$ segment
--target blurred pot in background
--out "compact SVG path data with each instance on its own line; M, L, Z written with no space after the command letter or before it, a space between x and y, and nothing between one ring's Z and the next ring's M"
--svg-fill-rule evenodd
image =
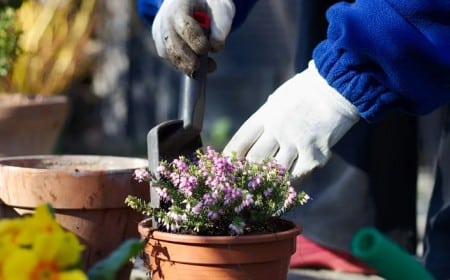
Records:
M93 47L92 34L97 1L93 0L66 1L60 0L37 1L1 1L0 7L0 156L43 154L52 153L69 114L69 101L65 94L68 87L76 80L88 74L96 52Z

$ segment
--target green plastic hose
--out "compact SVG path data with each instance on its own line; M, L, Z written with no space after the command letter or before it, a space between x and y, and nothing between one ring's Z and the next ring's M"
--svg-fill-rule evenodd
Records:
M354 256L362 260L376 270L383 277L389 280L432 280L434 279L428 271L411 255L405 251L392 241L383 235L377 230L374 228L363 228L356 233L352 240L351 249Z

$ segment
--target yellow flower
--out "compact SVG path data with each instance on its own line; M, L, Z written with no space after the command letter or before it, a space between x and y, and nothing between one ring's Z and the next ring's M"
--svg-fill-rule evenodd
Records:
M73 269L78 266L83 248L76 237L73 233L58 230L51 232L37 232L36 237L31 247L25 248L18 248L4 261L3 268L3 275L0 275L0 279L8 280L13 279L46 280L84 280L88 278L81 269Z
M46 232L64 231L56 221L51 213L48 205L41 205L36 208L34 214L29 216L23 216L18 218L6 219L0 220L0 238L6 239L9 242L18 246L30 246L37 234L35 233Z
M54 216L51 212L49 205L44 204L37 207L32 217L33 218L29 220L28 224L31 229L35 232L48 232L63 231L62 227L56 221Z
M27 237L23 236L27 230L27 223L32 217L24 217L20 219L4 219L0 221L0 238L15 245L24 244L24 243L29 244L31 243L32 235Z
M0 279L4 279L2 277L2 273L5 260L8 259L9 255L16 249L16 246L6 240L6 238L2 239L0 235Z
M0 221L0 261L0 280L16 279L31 280L86 280L87 277L82 270L78 269L81 258L81 254L84 248L73 233L64 230L56 221L50 210L49 205L42 205L36 208L33 215L10 219L5 219Z

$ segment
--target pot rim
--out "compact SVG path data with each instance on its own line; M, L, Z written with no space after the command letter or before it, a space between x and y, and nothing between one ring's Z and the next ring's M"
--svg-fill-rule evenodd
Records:
M90 154L86 155L74 154L64 154L62 155L29 155L4 157L0 158L0 168L6 168L12 170L25 170L29 172L46 172L51 173L55 172L60 173L95 174L100 172L103 174L124 172L128 173L132 170L139 168L143 168L147 167L147 159L136 157L114 156L107 156ZM113 162L118 161L124 161L125 159L126 163L122 163L118 165L104 166L100 165L98 168L90 168L86 169L82 168L76 168L76 163L79 162L78 165L83 164L87 166L93 163L109 161ZM57 162L68 162L69 164L60 167L46 167L45 162L42 163L42 166L34 165L32 161L36 161L38 163L45 160ZM29 166L27 163L23 164L23 162L30 162ZM73 166L69 163L74 162Z
M29 95L18 93L9 93L5 94L0 94L0 100L8 100L8 102L0 102L0 108L6 108L17 107L15 108L24 107L42 107L52 105L62 105L67 107L69 100L67 96L63 95Z
M233 244L256 243L272 241L278 241L292 238L294 236L301 234L302 230L302 226L285 219L280 219L291 226L291 228L283 231L273 233L255 234L232 236L206 236L186 234L162 232L163 231L152 231L149 238L160 241L195 244ZM143 226L149 219L146 219L138 223Z

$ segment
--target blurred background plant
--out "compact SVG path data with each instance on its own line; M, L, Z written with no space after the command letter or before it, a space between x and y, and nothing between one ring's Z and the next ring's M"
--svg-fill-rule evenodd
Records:
M11 7L4 8L2 20L2 50L1 67L0 89L4 92L20 92L28 95L41 94L53 95L62 93L77 79L87 75L93 62L96 51L95 44L92 37L96 10L98 0L48 0L44 1L30 0L23 1L2 1L0 5L12 5L18 8L13 11ZM14 11L16 24L12 21Z
M210 130L209 133L204 133L205 140L205 144L214 147L218 150L222 150L225 146L231 137L232 126L232 122L229 117L222 117L214 121Z
M15 18L15 12L14 8L17 8L21 4L17 1L2 1L0 4L0 76L5 77L8 73L17 57L19 53L19 38L21 33L21 29Z

